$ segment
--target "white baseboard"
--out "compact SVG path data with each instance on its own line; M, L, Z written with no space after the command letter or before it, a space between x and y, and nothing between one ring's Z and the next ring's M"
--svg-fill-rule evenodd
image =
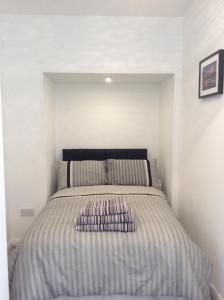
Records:
M14 239L10 239L8 243L8 253L10 253L13 248L17 247L18 243L19 243L20 239L12 238Z
M212 283L211 282L210 288L210 292L211 300L224 300L223 298Z

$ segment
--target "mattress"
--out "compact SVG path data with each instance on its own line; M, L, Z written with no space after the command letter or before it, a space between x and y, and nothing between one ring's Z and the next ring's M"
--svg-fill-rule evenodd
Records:
M66 297L81 297L85 299L97 297L124 297L129 296L142 297L146 299L167 300L181 299L192 300L209 300L209 285L212 267L207 257L191 240L175 217L167 202L163 193L159 190L151 187L119 186L91 186L64 189L54 194L33 225L19 244L18 251L12 271L11 277L11 300L39 300L56 299L61 296ZM136 216L137 230L131 233L113 232L76 232L75 227L75 219L87 199L94 200L105 200L115 197L121 194L131 206Z

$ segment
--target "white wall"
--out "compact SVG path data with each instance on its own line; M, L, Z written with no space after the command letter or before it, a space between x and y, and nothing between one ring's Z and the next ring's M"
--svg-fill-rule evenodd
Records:
M164 81L161 85L160 111L160 119L159 142L159 173L162 185L162 189L166 194L170 203L173 198L173 192L174 194L173 187L173 156L174 140L177 136L174 136L174 101L175 97L174 92L174 76L172 76Z
M44 75L43 79L44 89L44 102L45 106L44 115L44 126L45 140L44 140L46 148L45 151L46 158L45 162L46 172L46 194L49 198L56 190L56 151L55 153L56 145L56 130L55 126L56 116L56 108L55 101L53 93L53 82L49 79L47 75Z
M159 106L160 92L158 84L150 84L128 83L120 84L116 83L108 84L67 84L55 84L54 92L54 96L56 103L56 145L57 157L61 159L61 150L64 148L86 148L123 148L127 147L132 148L148 148L152 156L158 158L159 140L158 141L159 131Z
M193 5L186 15L184 25L184 78L182 110L182 146L180 166L180 182L179 215L181 220L185 227L193 238L207 253L214 264L213 281L217 289L224 295L224 242L223 238L224 230L223 214L224 210L224 154L224 95L217 96L202 100L198 100L198 67L199 61L221 48L224 48L224 0L196 0Z
M1 95L1 86L0 89L0 271L1 269L0 276L0 299L4 299L5 300L9 299L8 284L8 274L7 253L7 248L6 227L6 215L5 194L5 186L4 169L3 148L3 143L2 122L2 116Z
M3 49L1 55L4 62L3 69L3 110L5 145L7 207L9 212L10 238L21 237L34 218L20 218L19 209L25 207L34 207L36 216L46 202L47 195L46 182L48 173L46 167L46 142L44 130L45 118L44 112L45 108L43 82L43 72L82 73L174 73L178 79L181 75L182 43L182 18L106 17L43 16L0 16L0 36L3 41Z

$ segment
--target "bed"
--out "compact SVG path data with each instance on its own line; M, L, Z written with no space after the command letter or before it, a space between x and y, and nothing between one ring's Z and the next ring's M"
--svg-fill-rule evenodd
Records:
M209 286L212 267L207 257L191 240L172 212L162 191L157 188L150 186L98 185L70 187L61 189L53 195L33 225L25 235L19 245L11 271L10 282L11 300L30 300L67 299L98 300L102 299L113 300L128 300L132 299L153 300L209 300ZM136 214L137 230L131 233L115 232L79 232L75 230L74 220L87 198L94 201L110 199L119 195L128 201ZM63 161L97 160L114 159L143 160L147 159L147 149L141 149L105 149L93 150L65 149L63 153Z

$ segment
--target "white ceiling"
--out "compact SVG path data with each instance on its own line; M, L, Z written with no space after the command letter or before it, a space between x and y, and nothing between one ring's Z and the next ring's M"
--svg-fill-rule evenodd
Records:
M105 77L109 75L112 77L112 82L115 83L160 83L173 74L120 74L104 74L96 73L98 74L90 73L46 73L47 75L52 81L57 82L79 83L105 83Z
M183 16L188 7L193 0L0 0L0 14L41 14L64 15L91 16L156 16L160 17L164 16L171 17L176 17Z

